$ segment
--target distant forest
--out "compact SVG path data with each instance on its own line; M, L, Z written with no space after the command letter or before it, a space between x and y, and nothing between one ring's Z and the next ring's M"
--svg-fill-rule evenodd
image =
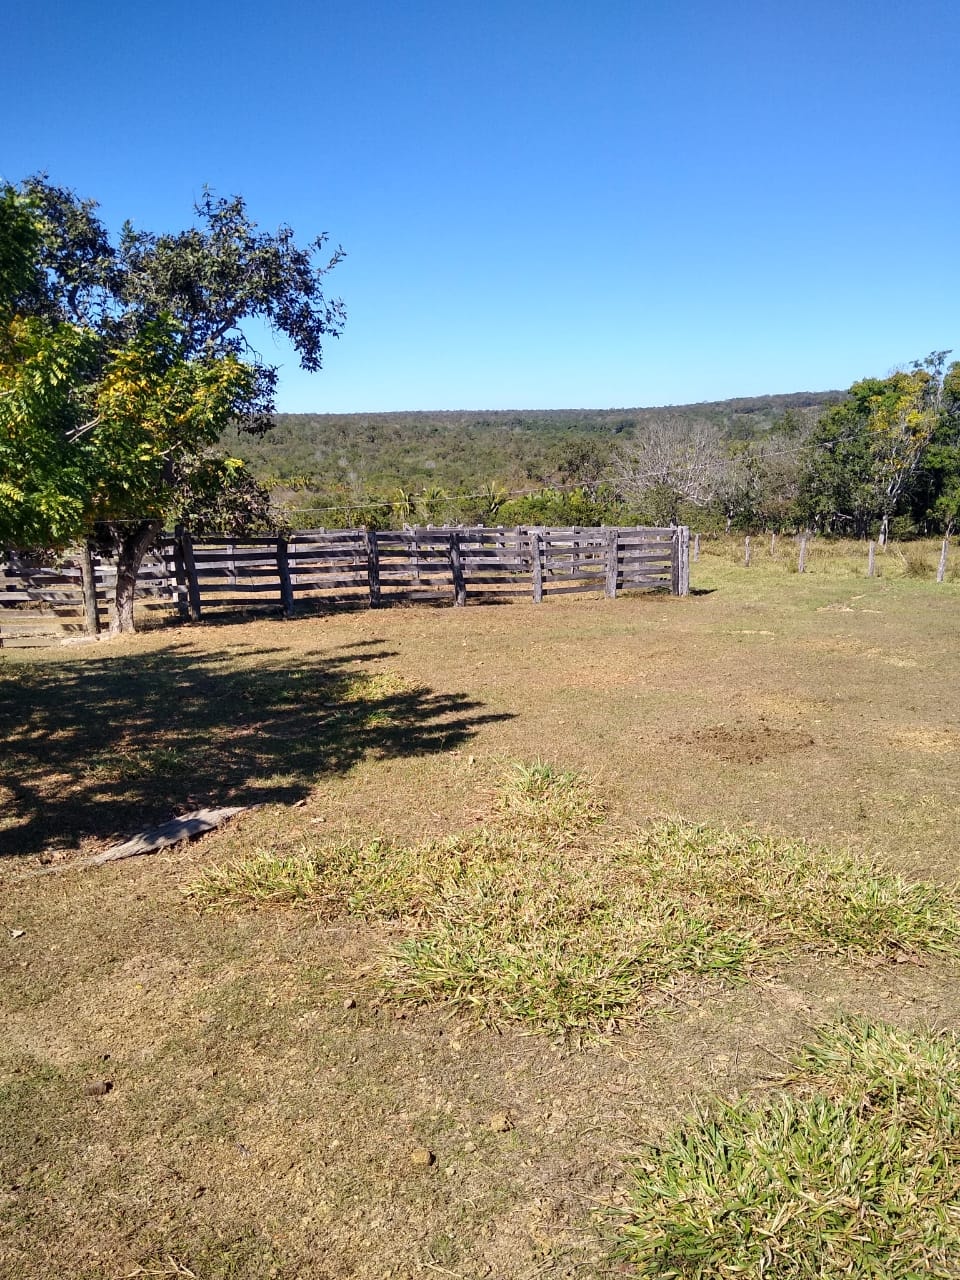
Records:
M642 433L649 424L667 419L682 431L685 424L708 423L729 443L761 440L780 433L796 438L807 433L827 406L843 400L844 391L827 391L761 396L670 407L593 410L400 412L355 414L278 414L272 431L257 439L231 429L222 440L228 451L247 462L256 477L290 508L310 513L311 523L323 523L324 508L331 508L327 524L342 523L339 512L368 519L370 505L385 501L405 508L407 498L426 495L440 520L444 503L462 508L458 498L488 490L507 496L550 487L597 486L609 470L617 450Z
M278 415L275 428L257 439L233 431L222 443L248 463L276 522L318 527L461 523L558 525L695 523L699 529L811 530L857 537L949 533L960 524L960 361L947 365L948 351L937 351L884 378L863 378L844 391L774 395L660 408L523 412L437 412L336 415Z

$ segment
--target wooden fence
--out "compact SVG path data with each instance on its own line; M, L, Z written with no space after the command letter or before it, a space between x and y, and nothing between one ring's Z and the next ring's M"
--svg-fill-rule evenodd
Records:
M193 621L216 611L270 607L289 617L302 608L387 605L399 602L465 603L526 596L536 602L561 593L595 591L613 597L623 590L663 589L682 595L689 591L689 531L684 528L605 527L597 528L424 528L393 531L303 530L284 537L194 538L183 529L162 539L156 551L146 558L137 579L137 611L174 612ZM0 643L4 646L45 643L105 627L111 620L115 568L95 556L41 566L13 558L0 569Z

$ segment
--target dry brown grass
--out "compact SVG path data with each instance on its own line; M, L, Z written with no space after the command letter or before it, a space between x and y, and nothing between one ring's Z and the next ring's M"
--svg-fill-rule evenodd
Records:
M626 1195L625 1158L715 1091L729 1098L777 1073L814 1024L838 1011L960 1027L957 974L949 961L783 963L768 979L709 1002L681 1001L672 1018L579 1052L510 1030L499 1033L435 1010L397 1010L376 992L375 961L401 938L390 921L326 919L309 910L199 915L183 901L179 886L258 847L289 855L308 842L386 838L408 845L489 825L499 808L495 787L511 760L539 760L597 781L615 838L661 815L860 852L911 878L954 882L960 869L960 783L943 746L960 732L957 583L763 572L758 551L750 571L705 556L695 568L692 599L560 600L543 604L188 628L24 661L0 659L5 839L18 853L1 861L0 958L0 1274L14 1278L192 1273L205 1277L468 1277L605 1276L607 1246L590 1213ZM189 848L95 871L22 879L41 859L86 849L177 809L230 800L262 805ZM423 1146L438 1158L425 1168L409 1160ZM97 1097L84 1088L107 1078L113 1090Z

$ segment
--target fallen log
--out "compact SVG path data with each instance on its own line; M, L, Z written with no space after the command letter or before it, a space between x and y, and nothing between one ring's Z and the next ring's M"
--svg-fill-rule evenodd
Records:
M158 826L144 829L121 843L112 846L100 853L77 861L68 861L39 869L27 874L36 875L49 874L68 869L92 867L119 860L153 853L205 833L218 827L231 818L256 806L239 806L198 810L172 819Z

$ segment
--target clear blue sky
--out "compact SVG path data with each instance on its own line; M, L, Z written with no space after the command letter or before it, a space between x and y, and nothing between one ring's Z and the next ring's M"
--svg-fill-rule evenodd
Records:
M283 362L278 406L289 411L637 406L841 386L943 347L960 348L960 164L960 6L953 0L578 0L419 0L301 0L164 0L148 5L115 0L8 0L2 29L4 74L0 92L0 176L12 181L44 168L56 182L98 199L111 228L126 218L158 232L183 226L203 185L246 196L251 214L267 229L287 221L304 240L325 230L350 256L328 279L349 310L344 336L328 345L322 373L304 375L286 349L265 343L266 357Z

